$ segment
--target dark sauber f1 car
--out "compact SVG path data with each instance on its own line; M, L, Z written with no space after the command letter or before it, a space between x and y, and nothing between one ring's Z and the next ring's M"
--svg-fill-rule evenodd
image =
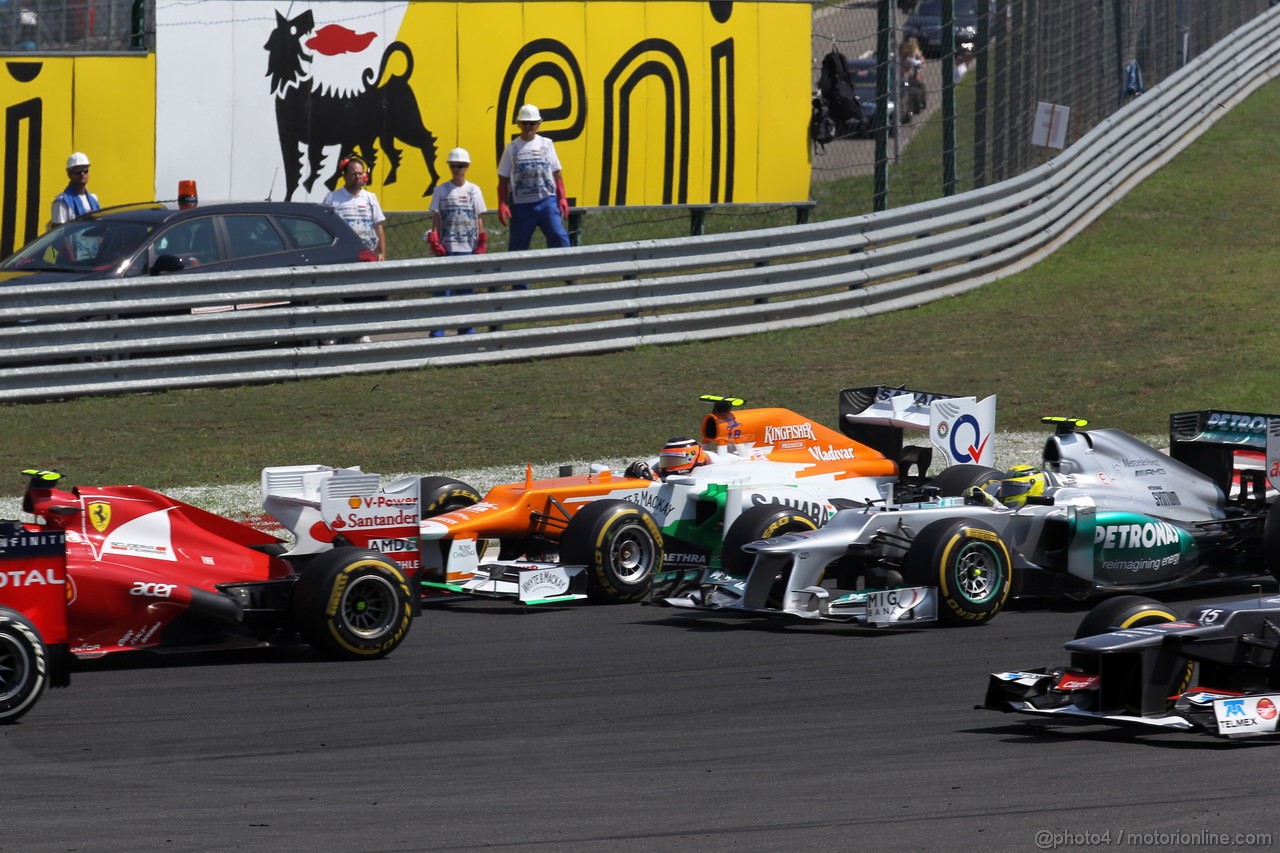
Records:
M1039 470L1024 466L1006 473L972 466L954 466L940 476L971 482L963 497L894 502L891 498L840 511L823 529L780 536L746 545L755 558L745 578L707 571L700 582L667 593L662 603L680 607L885 625L937 620L954 626L988 622L1012 596L1081 598L1114 592L1158 590L1259 573L1265 565L1280 571L1280 521L1266 474L1280 470L1280 421L1277 417L1216 410L1171 415L1169 456L1116 429L1085 430L1079 419L1046 418L1056 429L1046 442Z
M137 485L61 488L58 473L31 470L22 508L36 519L21 526L27 533L65 536L65 598L69 651L80 659L139 649L168 650L219 645L294 643L300 637L326 656L341 659L378 658L391 652L407 636L418 601L412 590L417 576L370 546L393 531L394 514L351 508L351 516L370 520L329 539L324 548L290 550L277 537ZM34 570L0 574L0 606L29 587L63 585L61 574ZM347 480L344 499L361 507L376 503L381 495L376 477Z
M1076 638L1064 645L1071 654L1069 666L992 673L981 709L1030 714L1052 722L1125 726L1170 732L1198 732L1233 739L1280 734L1280 597L1267 597L1194 607L1184 621L1167 606L1140 596L1121 596L1102 602L1083 619Z

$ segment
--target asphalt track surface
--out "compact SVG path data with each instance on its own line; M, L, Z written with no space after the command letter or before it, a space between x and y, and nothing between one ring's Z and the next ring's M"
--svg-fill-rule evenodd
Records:
M1053 728L977 709L988 671L1062 662L1081 608L1009 610L982 628L874 632L842 626L711 619L640 605L526 611L501 603L469 601L429 610L395 653L383 661L333 664L301 648L119 658L80 666L69 689L50 692L19 724L0 728L0 851L85 851L730 850L1010 850L1115 848L1252 849L1250 842L1192 843L1211 835L1277 832L1273 778L1280 744L1230 743L1201 736L1127 733L1102 727ZM1121 843L1071 843L1111 832Z

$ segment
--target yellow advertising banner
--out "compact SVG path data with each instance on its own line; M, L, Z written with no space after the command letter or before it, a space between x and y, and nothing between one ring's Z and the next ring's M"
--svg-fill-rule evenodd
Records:
M517 133L513 116L523 102L538 105L545 120L539 132L555 141L570 196L580 205L646 205L804 200L810 191L807 146L810 80L810 8L801 3L612 2L418 3L409 6L396 37L406 45L441 51L422 81L411 81L431 132L440 139L441 155L455 144L469 148L474 161L471 178L487 188L496 185L495 167L502 148ZM398 210L413 201L396 187L384 186L384 206ZM398 177L408 181L417 163L406 157ZM438 34L455 31L454 51Z
M89 188L99 197L101 205L151 199L155 163L155 59L150 54L126 56L28 57L0 57L0 110L3 114L4 162L0 172L0 257L6 256L47 229L53 198L67 186L66 160L73 151L85 152L92 163Z
M465 147L474 161L469 176L495 205L496 169L501 150L516 135L515 114L524 102L538 105L544 120L539 132L555 142L569 196L579 206L804 201L809 193L810 8L804 2L581 2L283 2L214 0L201 3L164 3L157 6L158 106L156 190L162 195L181 178L199 179L202 197L270 198L319 201L334 184L339 159L354 152L373 162L371 186L387 210L422 210L434 185L449 178L445 160L450 148Z
M555 142L569 196L576 206L798 202L809 195L810 8L805 2L612 2L608 0L497 2L273 2L269 0L157 2L155 55L4 57L0 86L5 161L0 173L0 254L6 255L45 229L53 197L64 188L67 155L82 150L92 162L90 189L106 205L176 196L178 180L197 180L201 198L320 200L335 183L339 159L354 152L373 162L371 186L387 211L424 211L435 184L449 178L446 156L453 147L467 147L474 161L469 175L495 208L498 156L517 132L514 120L521 104L534 103L545 117L539 132Z

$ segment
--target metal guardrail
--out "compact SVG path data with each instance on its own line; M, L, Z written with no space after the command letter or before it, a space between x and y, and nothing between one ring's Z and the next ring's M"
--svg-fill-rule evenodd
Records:
M1029 267L1063 244L1211 126L1225 111L1280 72L1279 9L1248 25L1251 62L1239 63L1240 30L1125 107L1051 161L1021 176L972 192L898 209L830 222L724 235L517 253L231 274L202 274L0 288L0 400L14 401L258 382L590 353L812 325L909 307L974 288ZM287 307L190 315L198 307L287 300ZM430 338L431 330L477 327L477 334ZM471 295L441 295L471 289Z
M796 224L807 224L817 203L813 201L789 203L751 203L655 205L605 206L575 207L570 210L567 229L572 247L580 245L584 222L589 214L622 210L631 211L660 211L669 216L674 212L689 216L689 233L693 236L704 235L707 215L713 212L753 210L762 211L775 211L781 209L793 209Z

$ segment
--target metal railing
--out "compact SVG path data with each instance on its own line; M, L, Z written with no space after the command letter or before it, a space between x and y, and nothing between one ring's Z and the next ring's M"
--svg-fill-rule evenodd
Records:
M704 204L665 205L661 206L599 206L571 208L567 225L571 246L583 245L586 241L582 239L585 229L585 223L594 214L607 214L621 212L659 211L671 219L688 218L690 236L701 236L705 234L708 215L714 213L730 213L740 211L758 211L773 212L782 209L792 211L796 224L807 224L817 203L812 201L790 203Z
M813 325L917 305L1016 273L1048 255L1118 201L1129 189L1189 144L1252 90L1280 74L1280 14L1278 10L1249 25L1253 61L1244 68L1234 38L1226 40L1105 121L1060 156L1016 178L949 198L838 221L722 235L505 254L231 274L200 274L37 286L9 285L0 290L0 400L26 400L244 383L581 354ZM192 308L287 300L286 307L192 314ZM430 337L430 331L476 326L477 334Z

